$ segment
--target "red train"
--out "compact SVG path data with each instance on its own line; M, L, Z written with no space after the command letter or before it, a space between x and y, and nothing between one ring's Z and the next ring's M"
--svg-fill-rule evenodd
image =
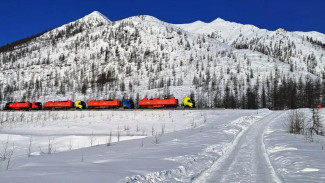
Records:
M74 108L79 109L106 109L124 107L122 108L133 109L135 105L131 99L124 99L122 104L120 100L116 99L111 100L92 100L88 102L88 108L84 101L78 100L74 102L70 100L64 101L49 101L44 104L44 109L70 109ZM139 108L159 108L174 107L178 107L178 100L174 96L169 98L163 99L156 98L152 99L145 98L139 101ZM5 110L39 110L43 109L42 104L43 103L37 102L30 103L29 101L24 102L10 102L5 105ZM184 100L183 106L193 108L194 106L194 101L192 101L190 97L185 97Z
M89 102L88 103L88 108L91 109L97 109L118 108L121 106L121 101L117 99L111 100L105 100L101 99L103 100L93 100Z
M74 108L74 102L73 102L70 100L66 101L58 101L52 102L54 101L49 101L44 104L44 108L47 109L69 109Z
M15 101L17 102L10 102L6 104L4 109L7 110L11 109L12 110L30 110L30 109L34 110L38 110L42 109L42 103L38 102L36 102L30 103L29 101L25 102L19 102Z
M178 99L174 98L176 97L171 97L168 99L160 99L156 98L152 99L145 98L139 101L139 107L142 108L156 108L173 107L177 107L178 105Z

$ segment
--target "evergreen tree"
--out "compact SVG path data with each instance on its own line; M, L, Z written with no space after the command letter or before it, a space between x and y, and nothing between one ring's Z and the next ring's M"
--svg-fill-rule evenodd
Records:
M231 106L230 90L230 88L227 82L225 89L224 96L223 104L225 108L230 108Z
M263 83L262 92L261 98L262 102L261 100L262 108L266 108L266 93L265 88Z

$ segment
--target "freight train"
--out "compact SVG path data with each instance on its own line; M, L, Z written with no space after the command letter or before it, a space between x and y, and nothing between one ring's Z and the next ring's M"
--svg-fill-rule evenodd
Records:
M111 100L93 100L89 101L87 105L85 101L78 100L74 102L72 100L62 101L49 101L44 103L44 107L40 102L32 102L27 101L23 102L9 102L5 105L4 110L52 110L59 109L63 110L70 109L110 109L115 108L134 109L135 107L134 103L132 99L123 99L123 103L118 99ZM175 97L166 98L162 99L156 98L151 99L145 98L139 101L138 108L175 108L179 107L178 101ZM183 103L181 106L185 108L195 108L195 102L189 97L184 97Z

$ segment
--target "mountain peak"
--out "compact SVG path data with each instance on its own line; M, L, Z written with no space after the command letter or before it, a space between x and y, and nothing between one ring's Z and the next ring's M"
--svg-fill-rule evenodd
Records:
M93 12L87 15L80 20L82 20L88 22L95 21L99 22L98 21L103 23L106 24L110 24L113 22L110 20L105 16L99 12L97 11L93 11Z
M281 28L280 28L276 30L276 32L280 32L283 33L287 32L285 29Z
M227 22L227 21L219 17L218 18L211 22L212 23L226 22Z
M105 16L103 15L98 11L94 11L88 15L96 15Z
M126 18L127 20L136 21L149 21L160 22L162 21L157 18L149 15L136 15L138 16L134 16L132 17Z

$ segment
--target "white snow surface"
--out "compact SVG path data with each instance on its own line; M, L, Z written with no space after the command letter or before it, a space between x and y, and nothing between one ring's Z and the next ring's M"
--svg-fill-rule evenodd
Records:
M92 181L101 182L190 182L202 172L207 169L231 147L234 139L243 131L267 114L269 110L259 110L259 114L254 110L201 110L177 111L165 110L163 111L102 111L80 112L76 111L70 112L59 111L51 112L33 112L9 113L9 120L15 116L14 122L4 122L1 129L1 141L3 146L8 139L10 146L14 143L14 156L8 171L6 167L6 161L2 162L0 178L0 182L35 182L35 180L42 182L88 182ZM52 154L47 154L49 137L53 142L53 146L57 151ZM32 156L28 158L26 153L29 145L29 137L32 137ZM113 141L110 147L106 145L111 130L113 134ZM117 142L118 129L120 129L121 138L125 141ZM23 119L18 118L24 113ZM91 146L91 139L93 139L93 146ZM43 120L44 116L49 120Z
M199 183L204 182L226 182L224 183L233 182L281 182L281 181L272 166L265 151L263 144L263 130L266 125L276 118L281 112L273 112L262 119L255 123L247 130L243 130L233 142L232 147L206 171L193 182Z
M324 136L314 136L313 142L306 139L303 135L299 135L289 134L285 128L286 118L286 113L283 113L278 119L270 124L267 128L266 132L264 136L264 143L269 157L272 164L277 171L280 178L282 182L291 183L320 183L325 182L325 162L324 158L325 152L324 148L325 140ZM299 109L304 110L306 115L311 115L310 109ZM321 113L324 114L325 111L322 109Z
M250 182L324 182L325 172L324 150L321 149L325 139L320 137L313 142L306 141L302 135L292 135L287 132L284 125L286 111L252 110L217 110L166 110L120 111L52 111L24 112L0 112L3 122L0 129L0 155L3 155L5 145L8 141L8 151L14 148L14 153L7 170L8 160L0 160L1 167L0 183L61 182L81 183L86 182ZM30 145L31 156L26 156ZM53 151L48 155L49 144ZM111 142L108 146L110 133L112 133Z

